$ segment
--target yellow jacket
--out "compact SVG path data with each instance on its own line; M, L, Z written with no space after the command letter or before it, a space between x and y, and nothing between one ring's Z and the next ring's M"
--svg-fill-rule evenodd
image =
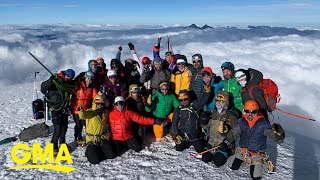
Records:
M180 90L189 90L189 88L191 80L191 73L187 66L185 68L183 72L182 72L178 70L174 70L171 76L171 81L174 85L175 92L178 96Z
M106 138L105 133L106 135L107 126L109 126L109 110L104 110L102 114L102 119L95 110L96 109L96 105L93 101L92 106L92 108L85 111L79 111L79 117L86 120L86 143L97 140L95 139L100 136L100 137L102 140Z

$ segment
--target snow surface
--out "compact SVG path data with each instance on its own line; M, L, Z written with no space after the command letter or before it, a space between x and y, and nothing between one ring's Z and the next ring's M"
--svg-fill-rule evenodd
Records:
M320 110L319 95L320 84L318 78L320 71L320 31L308 30L303 31L291 28L253 27L246 29L224 27L202 30L197 30L181 27L158 27L141 29L132 27L115 27L111 26L95 27L75 25L65 26L46 25L36 26L0 26L0 88L0 140L17 135L22 129L40 121L33 121L31 105L33 93L33 76L35 71L40 71L38 80L44 80L49 76L27 53L28 49L42 60L52 71L56 71L72 67L78 73L87 69L87 61L100 56L104 57L108 64L110 59L115 57L116 47L121 44L124 48L122 60L131 57L126 45L130 40L134 43L140 57L147 56L152 57L151 48L159 35L164 36L168 33L172 33L171 39L175 52L184 54L190 59L192 54L199 53L203 54L205 66L210 66L216 74L221 75L220 64L225 61L233 61L237 69L253 67L261 71L265 78L271 78L278 83L282 99L278 107L283 110L314 118L317 122L306 121L277 112L272 122L280 122L286 131L286 141L280 145L269 143L268 151L276 165L276 173L271 175L265 175L263 179L320 179L319 165L320 159L320 141L319 122ZM97 165L90 165L84 156L84 149L78 148L71 154L77 170L68 174L44 170L31 170L9 171L5 169L15 166L10 156L11 149L18 141L0 146L0 179L250 179L248 166L244 166L238 171L232 171L226 166L219 168L214 167L212 163L206 164L195 158L189 158L190 154L195 152L192 148L182 152L175 151L173 142L165 138L161 141L153 143L139 153L128 151L124 155L113 160L107 160ZM73 142L73 121L71 117L67 134L67 142ZM31 144L37 142L44 145L50 141L52 137L35 139L27 144ZM165 52L165 39L164 39L161 53ZM36 88L40 87L39 81Z

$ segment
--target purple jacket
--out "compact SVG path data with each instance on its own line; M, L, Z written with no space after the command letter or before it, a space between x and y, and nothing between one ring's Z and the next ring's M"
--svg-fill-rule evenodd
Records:
M105 105L106 105L107 108L112 108L113 103L116 96L121 96L125 98L127 97L127 94L125 85L118 80L117 80L115 84L112 84L109 79L106 78L104 83L102 85L100 89L100 93L105 97L106 101Z

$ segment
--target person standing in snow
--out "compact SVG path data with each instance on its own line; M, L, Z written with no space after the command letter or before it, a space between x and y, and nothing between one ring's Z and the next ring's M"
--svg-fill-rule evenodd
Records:
M171 75L171 78L172 88L176 94L177 95L178 95L180 90L187 90L189 91L191 79L192 74L191 73L191 72L187 66L187 64L185 60L183 59L178 59L177 61L177 65L173 71Z
M85 73L84 78L83 80L82 78L81 84L77 88L76 92L72 94L71 103L71 109L75 123L74 132L75 141L78 145L82 145L84 141L83 142L82 131L83 127L84 119L80 119L78 113L78 108L81 107L85 110L89 109L91 108L94 97L96 97L98 93L98 91L93 82L94 82L94 74L89 71Z
M236 79L237 78L234 78L235 67L234 67L233 63L229 62L224 62L221 66L224 78L223 83L224 81L224 90L228 92L232 93L233 97L232 98L235 106L239 111L240 114L243 110L243 102L241 96L241 90L242 88L238 83Z
M160 49L161 37L158 37L158 41L157 42L153 48L153 57L156 58L160 58L161 60L163 69L167 69L171 74L174 69L176 65L176 61L177 59L176 55L174 55L173 51L167 51L165 54L165 59L162 59L160 56Z
M75 76L75 72L71 69L67 69L66 71L62 71L57 74L52 75L48 80L42 82L41 87L41 91L45 96L48 100L50 110L52 115L52 119L54 130L51 142L54 144L54 150L56 154L59 149L58 142L60 145L66 143L65 135L67 131L68 125L69 105L70 101L70 96L74 90L74 87L72 81Z
M203 63L203 59L201 54L195 54L192 56L193 66L190 66L190 70L192 74L191 79L190 87L190 91L191 91L195 94L196 98L197 98L201 96L202 84L203 81L202 76Z
M160 124L162 123L160 119L147 118L129 110L126 107L124 98L122 96L118 96L115 98L114 105L114 109L111 111L109 116L112 135L112 137L114 141L116 150L119 155L127 148L131 149L137 152L141 151L142 147L140 143L134 137L131 127L131 121L134 121L140 124L147 125Z
M227 133L236 125L236 121L241 117L238 117L236 111L234 107L230 101L229 97L230 93L223 91L219 91L215 97L215 103L214 108L212 112L212 117L209 121L201 122L203 128L207 130L207 135L209 138L208 143L204 149L204 150L208 150L214 147L219 145L225 138ZM214 164L219 167L225 164L227 160L227 158L231 156L234 152L235 148L234 144L228 148L224 151L218 150L207 152L202 155L202 161L209 162L213 161Z
M202 128L200 124L199 112L207 102L209 98L210 94L210 86L205 86L205 93L199 98L191 102L188 90L181 90L178 95L178 99L180 100L180 106L175 109L172 120L172 124L173 136L175 140L175 149L178 151L183 151L191 145L193 145L195 149L198 153L203 151L206 144L204 139L202 137Z
M229 165L232 170L238 170L243 162L249 163L250 167L250 175L252 179L261 179L263 175L264 167L264 160L267 156L266 150L267 148L267 137L279 144L283 142L285 137L285 133L283 129L280 124L275 123L271 126L267 119L258 113L259 109L258 103L254 100L247 100L244 105L243 117L238 120L237 124L234 128L229 131L225 139L220 144L218 149L222 151L226 151L232 144L236 140L240 137L239 146L234 155L230 157Z
M235 72L235 77L242 88L241 93L241 95L243 103L249 100L254 100L258 103L260 112L267 120L268 118L268 108L267 103L264 97L264 93L263 89L259 86L259 84L263 79L263 75L260 71L253 69L249 68L248 70L240 69Z
M109 113L110 111L104 108L105 100L101 95L96 95L92 103L92 108L84 110L83 106L78 107L79 118L86 120L86 142L87 146L85 154L89 162L93 164L97 164L106 159L112 159L116 157L116 155L113 149L113 145L111 139L110 127L109 122Z

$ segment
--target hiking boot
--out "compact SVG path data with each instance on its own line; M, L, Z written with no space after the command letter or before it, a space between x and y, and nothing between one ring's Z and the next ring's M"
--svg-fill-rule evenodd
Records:
M75 141L77 142L77 146L84 147L85 145L85 141L78 139L80 140Z
M53 148L54 154L53 152L54 156L58 156L57 155L59 151L59 148L57 143L54 143L54 150Z

